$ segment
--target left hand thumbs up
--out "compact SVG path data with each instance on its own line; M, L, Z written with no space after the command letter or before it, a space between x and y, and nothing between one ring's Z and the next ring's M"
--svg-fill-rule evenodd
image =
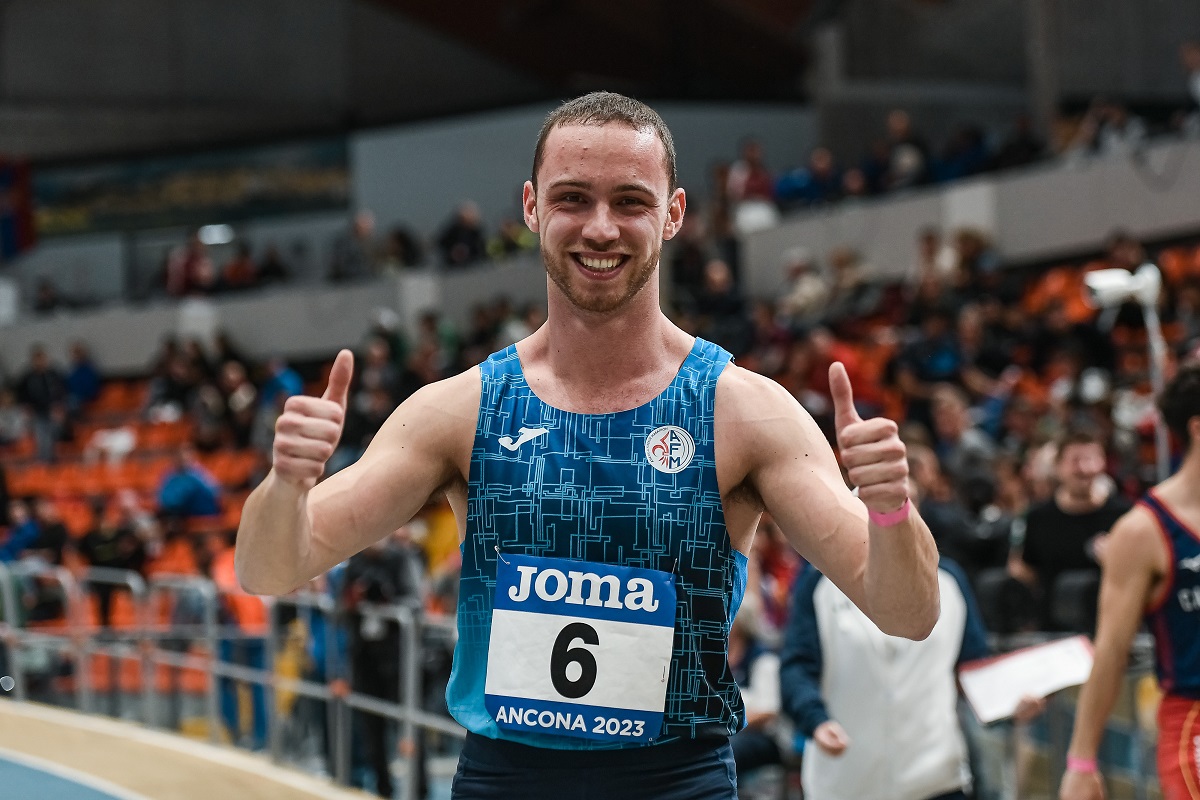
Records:
M863 420L854 407L852 387L844 365L840 362L834 362L829 369L830 388L834 406L834 420L837 440L842 462L847 469L850 482L858 488L858 496L869 509L880 514L890 513L903 506L908 497L908 468L906 447L899 437L897 424L892 420L881 417Z

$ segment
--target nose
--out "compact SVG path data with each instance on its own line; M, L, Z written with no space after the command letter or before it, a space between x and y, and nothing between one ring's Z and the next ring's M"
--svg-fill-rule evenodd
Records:
M591 244L600 245L597 249L603 249L603 245L610 244L619 238L620 230L611 208L606 203L595 203L583 227L582 234L585 240Z

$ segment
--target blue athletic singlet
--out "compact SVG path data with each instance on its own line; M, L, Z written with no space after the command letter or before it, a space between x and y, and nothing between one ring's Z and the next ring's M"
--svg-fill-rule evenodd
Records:
M467 520L457 618L458 636L447 697L450 713L470 732L529 745L562 749L607 749L634 746L627 742L598 742L552 734L510 730L498 726L484 705L498 559L510 554L656 570L673 575L676 594L673 635L662 727L654 742L736 732L744 717L744 705L726 659L727 635L745 590L747 558L732 548L725 524L714 459L714 411L716 383L731 354L698 338L675 378L659 396L636 409L608 414L582 414L563 411L542 403L526 382L515 346L494 354L481 365L482 394L470 467Z
M1200 700L1200 535L1181 522L1150 490L1140 501L1156 518L1167 545L1171 568L1166 590L1160 602L1146 614L1146 622L1155 639L1157 677L1162 689L1169 694Z

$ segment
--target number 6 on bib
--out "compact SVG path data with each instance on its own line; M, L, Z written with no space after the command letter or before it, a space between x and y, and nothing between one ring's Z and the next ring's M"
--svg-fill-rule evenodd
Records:
M497 577L485 689L485 706L500 728L611 741L635 742L656 739L661 729L673 643L676 598L673 574L660 571L551 558L505 554L497 562Z

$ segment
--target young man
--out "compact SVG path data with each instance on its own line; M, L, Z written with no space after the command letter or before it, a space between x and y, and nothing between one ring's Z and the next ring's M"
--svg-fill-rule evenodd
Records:
M1160 396L1159 407L1167 424L1187 449L1180 471L1147 493L1113 528L1104 552L1098 626L1093 670L1080 695L1066 771L1060 789L1060 800L1100 800L1106 796L1096 763L1096 756L1108 717L1117 698L1131 643L1143 617L1155 639L1156 670L1164 695L1159 712L1158 769L1164 800L1200 800L1200 364L1183 367Z
M1097 554L1107 533L1131 505L1116 493L1112 481L1105 475L1106 457L1104 445L1095 433L1082 428L1067 432L1059 441L1055 459L1055 474L1059 485L1049 499L1030 508L1016 529L1008 566L1011 576L1030 586L1041 597L1041 629L1051 631L1070 628L1055 613L1056 585L1060 576L1067 572L1099 572ZM1075 628L1090 634L1092 627L1089 623L1077 619ZM1094 594L1084 615L1094 621L1095 604Z
M395 411L358 462L316 486L341 429L352 357L339 353L323 398L292 397L277 425L274 470L248 500L239 536L239 572L248 590L286 593L403 524L435 493L446 495L458 518L464 544L455 663L447 693L450 712L470 731L455 781L454 797L730 798L737 796L727 737L742 725L743 706L726 661L726 638L745 585L747 556L758 517L769 509L794 546L835 581L880 627L893 634L922 639L938 619L936 554L931 536L907 500L905 450L890 419L859 420L844 369L832 368L839 446L861 500L848 492L832 452L812 420L780 386L730 364L728 353L675 327L661 311L657 276L662 243L680 231L687 199L676 183L672 137L656 113L641 103L606 92L567 102L548 117L538 141L531 180L524 185L524 221L539 237L548 278L548 318L535 334L460 375L421 389Z

